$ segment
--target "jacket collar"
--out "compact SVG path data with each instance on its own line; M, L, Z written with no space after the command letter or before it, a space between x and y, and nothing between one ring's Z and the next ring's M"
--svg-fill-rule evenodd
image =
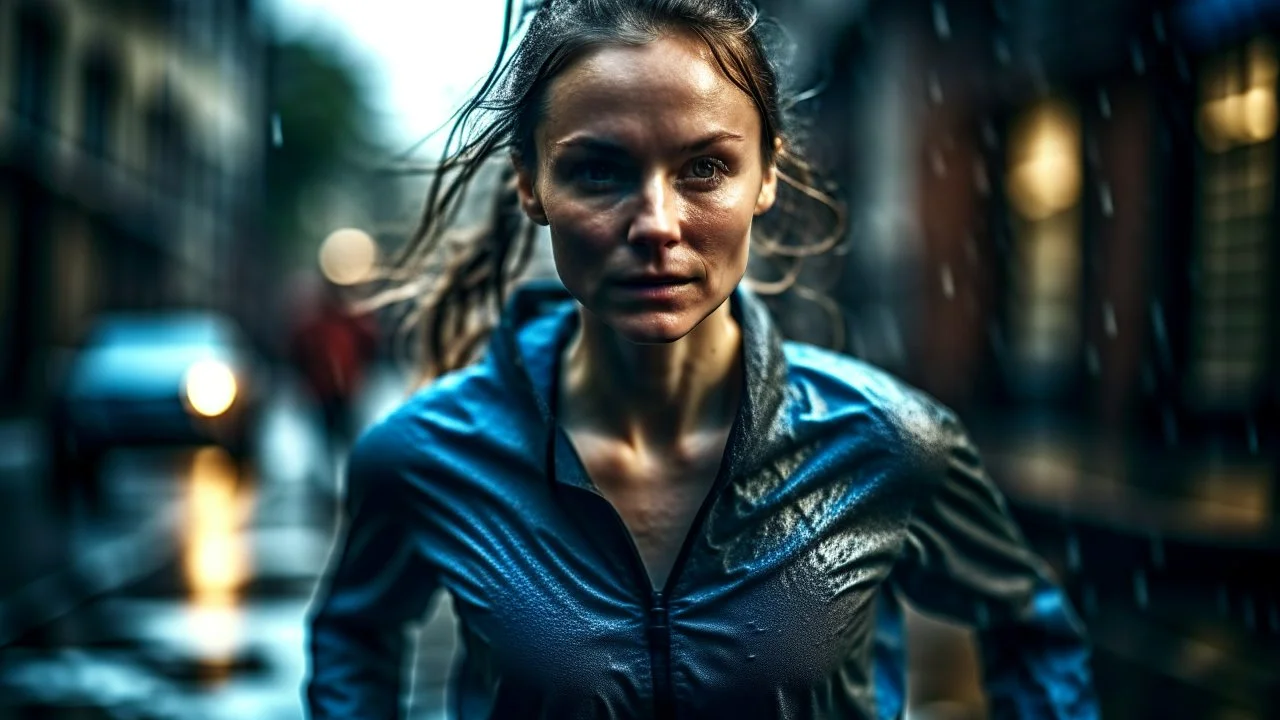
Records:
M554 448L556 432L554 413L560 356L580 321L576 302L558 282L527 283L515 291L508 303L491 344L492 358L501 377L536 407L543 435L549 448ZM733 293L731 310L741 329L744 368L742 401L725 449L727 478L735 478L757 466L789 435L785 409L787 369L781 337L764 303L741 284ZM591 485L586 478L563 477L558 479L576 484Z

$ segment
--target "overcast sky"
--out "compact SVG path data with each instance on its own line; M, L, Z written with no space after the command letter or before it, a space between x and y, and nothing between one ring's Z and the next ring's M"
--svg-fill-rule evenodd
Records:
M365 70L387 130L394 143L405 147L438 128L491 67L499 46L505 0L268 0L268 8L284 35L315 34L338 45L344 51L354 56Z

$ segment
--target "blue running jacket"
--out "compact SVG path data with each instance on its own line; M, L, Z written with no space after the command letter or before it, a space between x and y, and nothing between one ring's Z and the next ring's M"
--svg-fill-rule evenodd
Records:
M558 358L578 323L577 305L558 287L529 286L515 293L481 363L439 378L362 436L350 457L343 529L309 615L310 668L304 695L311 717L319 719L395 718L404 711L406 625L421 618L434 591L449 591L460 623L460 649L448 695L452 718L624 719L895 718L903 712L905 673L899 602L976 627L992 718L1097 718L1083 626L1039 559L1029 550L955 416L921 393L856 359L781 339L761 301L740 287L730 302L742 330L745 389L716 482L700 509L664 587L654 588L622 519L590 481L554 414Z

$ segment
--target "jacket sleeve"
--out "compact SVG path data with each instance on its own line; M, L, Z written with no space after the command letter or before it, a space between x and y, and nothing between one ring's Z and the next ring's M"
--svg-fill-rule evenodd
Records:
M314 601L309 620L309 675L304 693L309 717L318 720L358 718L400 718L402 711L402 678L404 674L407 624L423 616L436 581L415 547L409 529L403 468L393 459L405 451L388 442L384 428L376 428L358 441L349 458L345 519L324 579Z
M930 463L935 477L926 481L910 522L905 550L894 570L894 583L914 607L975 627L978 638L984 681L992 718L1053 718L1059 720L1097 718L1099 713L1091 679L1088 644L1082 624L1064 592L1051 577L1047 566L1027 545L1007 510L1004 499L986 474L977 451L957 421L949 416L942 424L941 462Z

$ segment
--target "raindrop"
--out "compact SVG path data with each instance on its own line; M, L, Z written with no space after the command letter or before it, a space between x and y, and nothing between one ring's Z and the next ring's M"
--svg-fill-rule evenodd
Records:
M998 145L999 138L993 123L989 119L983 122L981 131L984 144L991 149L995 149Z
M984 628L988 626L990 622L990 614L989 609L984 601L979 600L976 604L975 609L975 625L979 628Z
M746 657L748 661L754 661L755 658L756 660L756 654L750 654Z
M1153 534L1150 539L1152 560L1153 565L1157 568L1163 568L1165 563L1165 558L1163 542L1159 536Z
M1258 442L1258 434L1256 424L1254 420L1250 418L1247 424L1247 430L1248 446L1250 454L1256 455L1259 449Z
M942 104L944 99L943 92L941 85L940 80L935 72L930 72L928 80L928 90L930 99L933 104L938 105Z
M994 41L993 45L995 57L1001 65L1008 65L1011 61L1011 52L1007 43L1003 38L997 37Z
M282 126L279 113L272 113L271 120L272 140L273 146L278 148L282 146L283 142Z
M1130 51L1133 68L1136 74L1143 75L1146 69L1146 64L1144 54L1140 42L1136 39L1131 42Z
M947 11L945 4L937 0L932 5L934 29L940 39L948 39L951 35L951 28Z
M984 197L990 195L990 179L984 162L980 159L974 162L974 180L977 191Z
M1172 367L1172 358L1168 341L1162 307L1159 301L1152 300L1151 305L1151 314L1153 330L1162 365L1166 371Z
M1226 616L1229 615L1229 600L1228 591L1225 585L1219 584L1217 591L1217 604L1220 615Z
M1177 442L1177 433L1176 418L1171 407L1166 406L1163 411L1163 427L1167 445L1174 446Z
M941 151L935 148L930 152L932 170L935 176L940 177L945 177L947 170L946 162Z
M999 0L992 0L992 8L996 19L1003 23L1007 23L1009 19L1009 12L1003 1Z
M1082 602L1085 614L1091 616L1096 614L1098 603L1096 587L1092 583L1084 584L1082 591Z
M1073 532L1067 535L1066 550L1066 558L1067 566L1070 571L1075 572L1079 570L1081 565L1081 556L1078 538Z
M1245 596L1243 603L1243 610L1244 618L1247 629L1251 631L1255 630L1257 625L1256 608L1255 602L1253 596Z
M993 351L997 355L1002 355L1004 350L1004 343L1001 330L999 323L993 320L988 325L988 335Z
M1174 53L1175 63L1179 77L1185 82L1191 81L1191 76L1189 64L1185 56L1180 50Z
M1112 113L1111 105L1107 91L1101 87L1098 92L1098 96L1099 110L1103 118L1110 118Z
M971 265L976 266L979 264L979 254L976 239L971 232L967 236L965 246L966 256Z
M943 295L949 300L954 298L955 292L954 278L949 264L944 263L941 267L940 272L940 279Z
M1102 212L1105 217L1112 217L1114 210L1113 199L1109 183L1102 181L1099 185L1099 192L1101 208Z
M1157 11L1152 18L1152 25L1155 38L1160 43L1164 43L1167 38L1165 23L1163 15Z
M1135 600L1140 608L1146 609L1149 600L1147 582L1144 571L1139 570L1134 573L1133 581L1134 587Z
M1147 394L1153 394L1156 389L1156 379L1154 371L1149 363L1144 363L1141 368L1140 374L1143 391Z
M1108 337L1115 338L1118 332L1114 308L1113 304L1109 300L1103 303L1103 315L1105 331Z
M1086 156L1089 163L1094 166L1101 166L1101 153L1095 136L1090 135L1086 142Z
M1088 343L1085 349L1086 366L1090 375L1095 377L1100 374L1100 357L1097 349L1092 343Z

